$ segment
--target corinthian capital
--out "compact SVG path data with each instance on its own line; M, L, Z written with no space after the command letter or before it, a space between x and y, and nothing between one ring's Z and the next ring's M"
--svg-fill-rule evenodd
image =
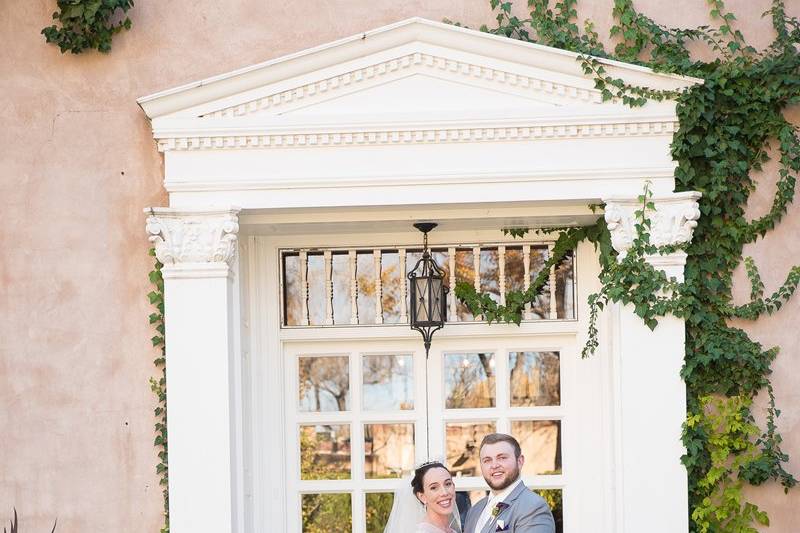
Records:
M165 265L178 265L188 263L223 263L230 265L235 257L238 229L238 208L206 210L163 208L147 208L144 212L148 214L146 228L149 238L155 249L156 257Z
M651 198L650 200L655 206L655 211L648 211L647 215L651 221L650 234L650 243L659 246L672 245L690 242L700 214L698 201L702 193L692 191ZM605 198L605 219L611 234L612 245L623 257L630 248L636 236L636 211L642 209L642 202L636 198L615 198Z

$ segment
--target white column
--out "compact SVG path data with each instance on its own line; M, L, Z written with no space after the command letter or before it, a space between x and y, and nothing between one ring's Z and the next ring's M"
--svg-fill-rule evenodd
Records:
M609 309L611 329L609 337L610 355L614 372L613 413L616 457L615 462L616 531L623 533L688 533L688 511L687 472L679 460L685 451L681 441L681 428L686 416L686 391L680 372L684 360L685 338L684 320L670 315L659 319L659 325L652 332L634 312L632 306L611 305ZM651 221L650 239L653 244L664 245L690 241L700 213L697 202L701 193L690 192L652 198L657 210L647 213ZM634 198L604 198L606 205L605 215L615 249L623 256L631 247L635 232L636 218L634 212L641 209L641 202ZM682 252L647 258L649 263L682 281L686 255Z
M240 365L234 332L236 317L234 283L239 209L197 210L155 208L144 210L149 214L146 228L159 260L164 264L162 272L164 280L169 471L170 524L172 533L238 533L242 527L242 473L239 469L241 439L240 416Z

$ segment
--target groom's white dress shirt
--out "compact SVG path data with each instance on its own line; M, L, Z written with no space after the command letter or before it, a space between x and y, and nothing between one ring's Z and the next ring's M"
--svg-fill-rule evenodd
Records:
M476 526L475 533L480 533L492 517L492 512L498 502L503 502L505 498L509 496L522 481L521 475L516 481L506 488L499 492L492 491L482 512L477 522Z

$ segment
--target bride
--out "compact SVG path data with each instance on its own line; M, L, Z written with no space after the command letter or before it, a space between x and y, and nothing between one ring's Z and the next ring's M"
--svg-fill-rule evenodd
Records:
M397 490L395 494L392 510L384 533L461 533L460 521L455 496L456 491L451 473L441 462L433 461L422 464L416 469L409 485Z

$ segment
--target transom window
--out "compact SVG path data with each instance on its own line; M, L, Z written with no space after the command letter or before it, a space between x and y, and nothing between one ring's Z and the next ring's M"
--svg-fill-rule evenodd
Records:
M408 324L408 293L406 276L423 254L421 248L327 248L281 250L282 322L283 327L362 325L373 324ZM459 245L432 247L432 255L445 274L445 282L449 287L448 322L480 322L454 295L456 282L463 281L473 284L477 290L487 292L499 303L504 303L507 292L527 289L552 253L552 244L538 242L515 245L489 244L469 246ZM552 268L546 285L534 303L525 306L524 320L575 319L574 288L574 257L570 254L561 264Z

